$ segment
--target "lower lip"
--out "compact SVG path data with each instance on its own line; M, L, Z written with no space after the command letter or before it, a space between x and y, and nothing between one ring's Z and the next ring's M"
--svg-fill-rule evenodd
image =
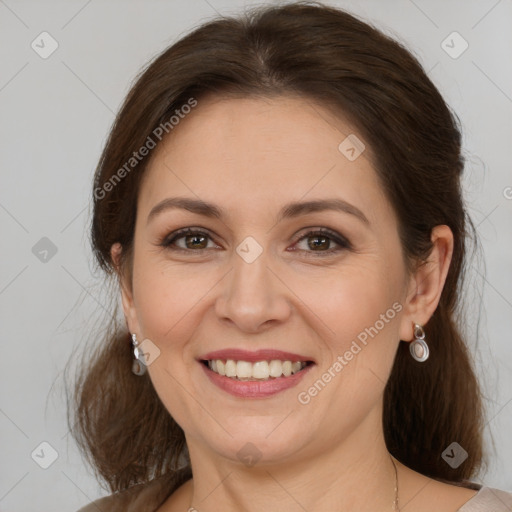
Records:
M288 377L271 378L265 381L242 381L223 376L211 370L204 363L199 362L209 379L218 387L236 397L249 398L263 398L271 396L297 385L304 376L311 368L314 364L310 364L300 371Z

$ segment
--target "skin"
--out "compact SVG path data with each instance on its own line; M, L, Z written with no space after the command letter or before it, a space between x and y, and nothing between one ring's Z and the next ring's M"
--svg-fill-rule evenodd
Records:
M320 105L294 97L229 99L220 97L203 100L154 152L139 192L134 240L133 282L121 275L123 309L130 332L155 344L161 353L149 367L150 378L165 407L186 433L194 477L171 495L158 512L185 511L192 506L200 512L277 509L281 512L341 510L392 511L395 482L394 468L384 442L381 422L383 393L400 340L412 341L414 322L424 326L437 307L451 259L454 238L448 226L438 226L432 231L433 250L427 263L411 276L406 273L395 214L376 177L369 147L354 161L349 161L337 148L347 135L358 131ZM237 347L247 349L274 348L306 355L317 362L297 386L265 399L238 399L212 385L196 359L209 351ZM397 462L400 505L410 511L455 511L476 492L428 479ZM372 326L396 302L401 309L308 404L301 404L296 397L320 378L366 327ZM286 202L338 197L361 209L370 225L349 214L335 211L316 212L276 223L277 213ZM178 209L166 210L147 223L149 212L160 200L176 196L206 200L226 210L221 220ZM176 241L186 254L158 245L171 233L183 227L200 228L211 235L203 244L185 237ZM333 240L315 249L315 235L303 238L308 232L325 226L348 240L352 246L327 255L325 251L339 246ZM256 260L248 264L235 250L248 235L254 238L263 250ZM236 454L250 441L261 458L252 466L245 465ZM114 243L111 257L118 264L122 247Z

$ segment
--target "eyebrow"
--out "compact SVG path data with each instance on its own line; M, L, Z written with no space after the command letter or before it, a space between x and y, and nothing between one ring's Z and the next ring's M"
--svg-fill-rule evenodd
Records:
M287 219L293 218L312 213L324 211L336 211L345 213L354 216L368 226L371 224L362 211L353 205L339 198L328 198L330 199L314 200L303 202L292 202L285 205L278 214L277 222ZM153 207L148 216L147 223L163 212L170 209L183 209L202 216L222 219L224 215L223 209L212 203L197 199L182 197L171 197L163 200Z

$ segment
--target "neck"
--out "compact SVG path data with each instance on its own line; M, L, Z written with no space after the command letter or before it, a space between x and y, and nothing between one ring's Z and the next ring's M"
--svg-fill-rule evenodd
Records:
M380 415L367 418L366 425L361 425L348 437L334 446L327 446L321 451L315 448L313 456L300 458L299 454L291 455L285 462L259 462L250 468L239 462L215 455L203 447L188 441L193 473L193 480L188 498L188 505L199 512L215 510L256 512L271 507L282 512L295 512L302 509L311 512L346 510L356 510L360 512L393 511L395 498L395 468L386 447L381 428L375 428L375 419L380 427Z

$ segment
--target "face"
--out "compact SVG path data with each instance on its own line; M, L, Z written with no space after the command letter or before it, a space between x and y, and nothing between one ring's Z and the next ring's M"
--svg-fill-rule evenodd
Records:
M405 270L396 218L369 159L369 146L356 159L345 137L357 132L346 122L320 106L299 98L283 97L272 99L210 99L199 103L196 109L181 121L153 155L139 192L134 240L133 281L123 293L123 305L129 328L141 340L150 340L154 358L148 373L165 407L184 430L190 449L236 461L246 454L257 456L262 462L295 461L330 450L349 438L375 436L380 429L382 395L399 341L410 328L403 309L410 283ZM173 197L212 204L217 215L207 208L186 209L164 202ZM339 208L288 206L330 200ZM206 366L206 360L215 360L214 371Z

